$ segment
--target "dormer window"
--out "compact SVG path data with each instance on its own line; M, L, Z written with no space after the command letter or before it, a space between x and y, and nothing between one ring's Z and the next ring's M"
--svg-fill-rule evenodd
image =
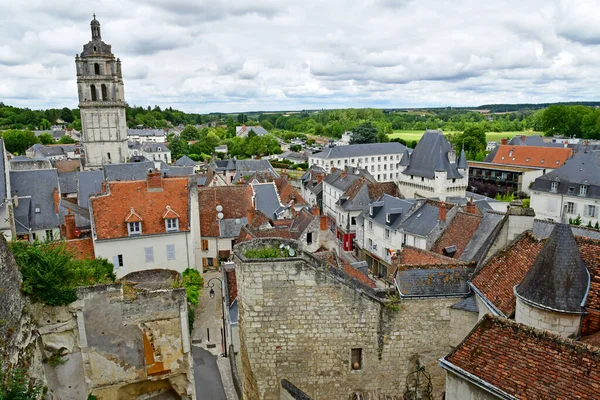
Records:
M169 232L176 232L179 230L178 225L178 219L176 218L167 218L166 220L165 218L166 231Z
M544 164L545 160L543 158L541 161L541 164Z
M133 222L129 222L128 225L128 232L129 236L141 235L141 222L137 221Z
M389 225L390 221L390 213L386 213L386 223L388 223Z
M551 192L557 192L557 190L559 186L559 182L555 181L551 182Z
M581 185L579 189L579 195L582 196L586 196L587 194L587 189L588 189L587 185Z
M370 207L370 216L373 217L374 213L373 207L371 205Z

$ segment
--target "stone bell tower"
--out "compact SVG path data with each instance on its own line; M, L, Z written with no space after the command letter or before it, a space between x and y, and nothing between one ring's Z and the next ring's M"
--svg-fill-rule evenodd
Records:
M111 46L101 41L101 31L99 22L94 15L91 25L92 40L83 46L83 52L75 57L79 102L79 107L81 112L82 138L85 154L85 168L96 168L106 164L126 162L128 157L127 136L124 90L120 60L111 53Z

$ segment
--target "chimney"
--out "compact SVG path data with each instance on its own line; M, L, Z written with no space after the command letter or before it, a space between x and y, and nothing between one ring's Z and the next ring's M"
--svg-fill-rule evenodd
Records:
M60 200L58 188L55 187L53 190L53 196L54 200L55 212L56 213L58 214L59 210L59 204Z
M501 144L503 145L507 145L508 143L508 139L506 138L502 138L501 140Z
M320 218L320 230L322 231L326 231L328 228L328 219L327 215L321 215Z
M248 224L251 224L256 214L256 211L253 209L249 209L247 214Z
M344 179L347 175L347 171L344 169L341 174L341 178Z
M105 180L103 180L101 186L101 191L102 193L106 193L107 191L107 181Z
M312 210L312 214L316 216L320 215L320 211L319 207L315 204L314 206L313 204Z
M318 184L322 183L323 179L323 174L318 174L317 177L317 184Z
M526 141L526 136L525 135L521 135L521 139L524 141Z
M438 218L440 222L445 222L446 220L446 213L447 211L445 202L441 202L440 206L439 207L439 218Z
M70 208L64 218L65 220L65 225L66 239L69 240L75 239L77 237L75 234L76 224L75 219L75 215L70 213Z
M297 213L297 212L295 208L295 200L293 199L291 199L290 203L291 203L290 207L291 209L292 217L295 217Z
M466 207L466 212L472 214L477 214L476 207L473 201L472 196L468 201Z
M149 172L147 175L147 187L148 191L162 191L162 178L161 173L157 170L153 171L155 172Z
M395 275L396 270L397 270L399 262L399 258L397 254L397 252L393 252L392 257L391 255L392 265L392 270Z
M335 171L335 167L332 166L330 170L330 173L333 173Z
M13 206L18 208L19 206L19 201L18 196L16 191L15 190L13 197Z

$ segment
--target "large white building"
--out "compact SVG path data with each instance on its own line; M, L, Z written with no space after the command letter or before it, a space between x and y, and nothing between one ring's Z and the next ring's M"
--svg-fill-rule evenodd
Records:
M83 46L83 52L75 57L79 102L81 114L82 132L82 141L84 145L86 163L87 167L100 167L105 164L126 162L128 155L124 89L120 60L111 53L111 46L102 41L100 26L94 15L91 25L92 40Z
M575 219L579 216L583 225L590 223L594 226L600 222L599 214L600 210L600 152L596 151L575 153L563 166L536 179L531 190L531 206L535 211L537 218L560 222L569 222L569 219Z
M412 153L405 149L400 162L396 180L402 194L407 198L413 198L422 197L426 198L435 197L445 201L447 197L465 197L468 186L468 176L469 170L464 149L457 158L455 152L441 131L430 130L425 132Z
M399 163L403 153L408 149L403 145L396 142L390 142L386 143L379 143L359 144L342 146L328 145L323 151L309 156L309 166L315 165L321 167L327 171L334 167L340 169L347 167L357 167L367 170L377 181L381 182L396 181L400 179L400 172Z

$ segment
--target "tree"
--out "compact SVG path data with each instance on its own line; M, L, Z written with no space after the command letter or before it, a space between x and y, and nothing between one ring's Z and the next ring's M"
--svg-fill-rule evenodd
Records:
M71 123L74 121L74 117L72 112L69 108L65 107L61 110L60 115L60 119L67 123Z
M4 140L7 151L16 154L24 154L26 150L34 144L41 142L35 135L32 131L26 130L8 130L2 133L2 137Z
M44 133L40 135L39 134L38 138L42 144L46 145L48 144L52 144L54 141L53 137L51 134L47 133Z
M58 143L63 144L72 144L76 143L76 139L75 141L71 136L67 135L63 135L59 140Z
M198 129L192 125L186 125L182 131L181 132L181 138L182 138L189 141L190 140L196 140L200 137Z
M372 122L365 122L355 128L351 137L350 144L374 143L378 142L378 130Z
M264 120L261 124L264 129L268 131L271 131L273 127L273 126L269 120Z
M189 154L189 146L186 139L185 141L181 136L176 138L174 137L168 145L168 147L171 151L173 159L177 159L184 155Z
M462 134L456 135L453 137L451 139L455 147L462 147L464 144L465 151L473 153L476 153L485 149L487 145L486 133L482 126L478 125L473 125L466 127Z

